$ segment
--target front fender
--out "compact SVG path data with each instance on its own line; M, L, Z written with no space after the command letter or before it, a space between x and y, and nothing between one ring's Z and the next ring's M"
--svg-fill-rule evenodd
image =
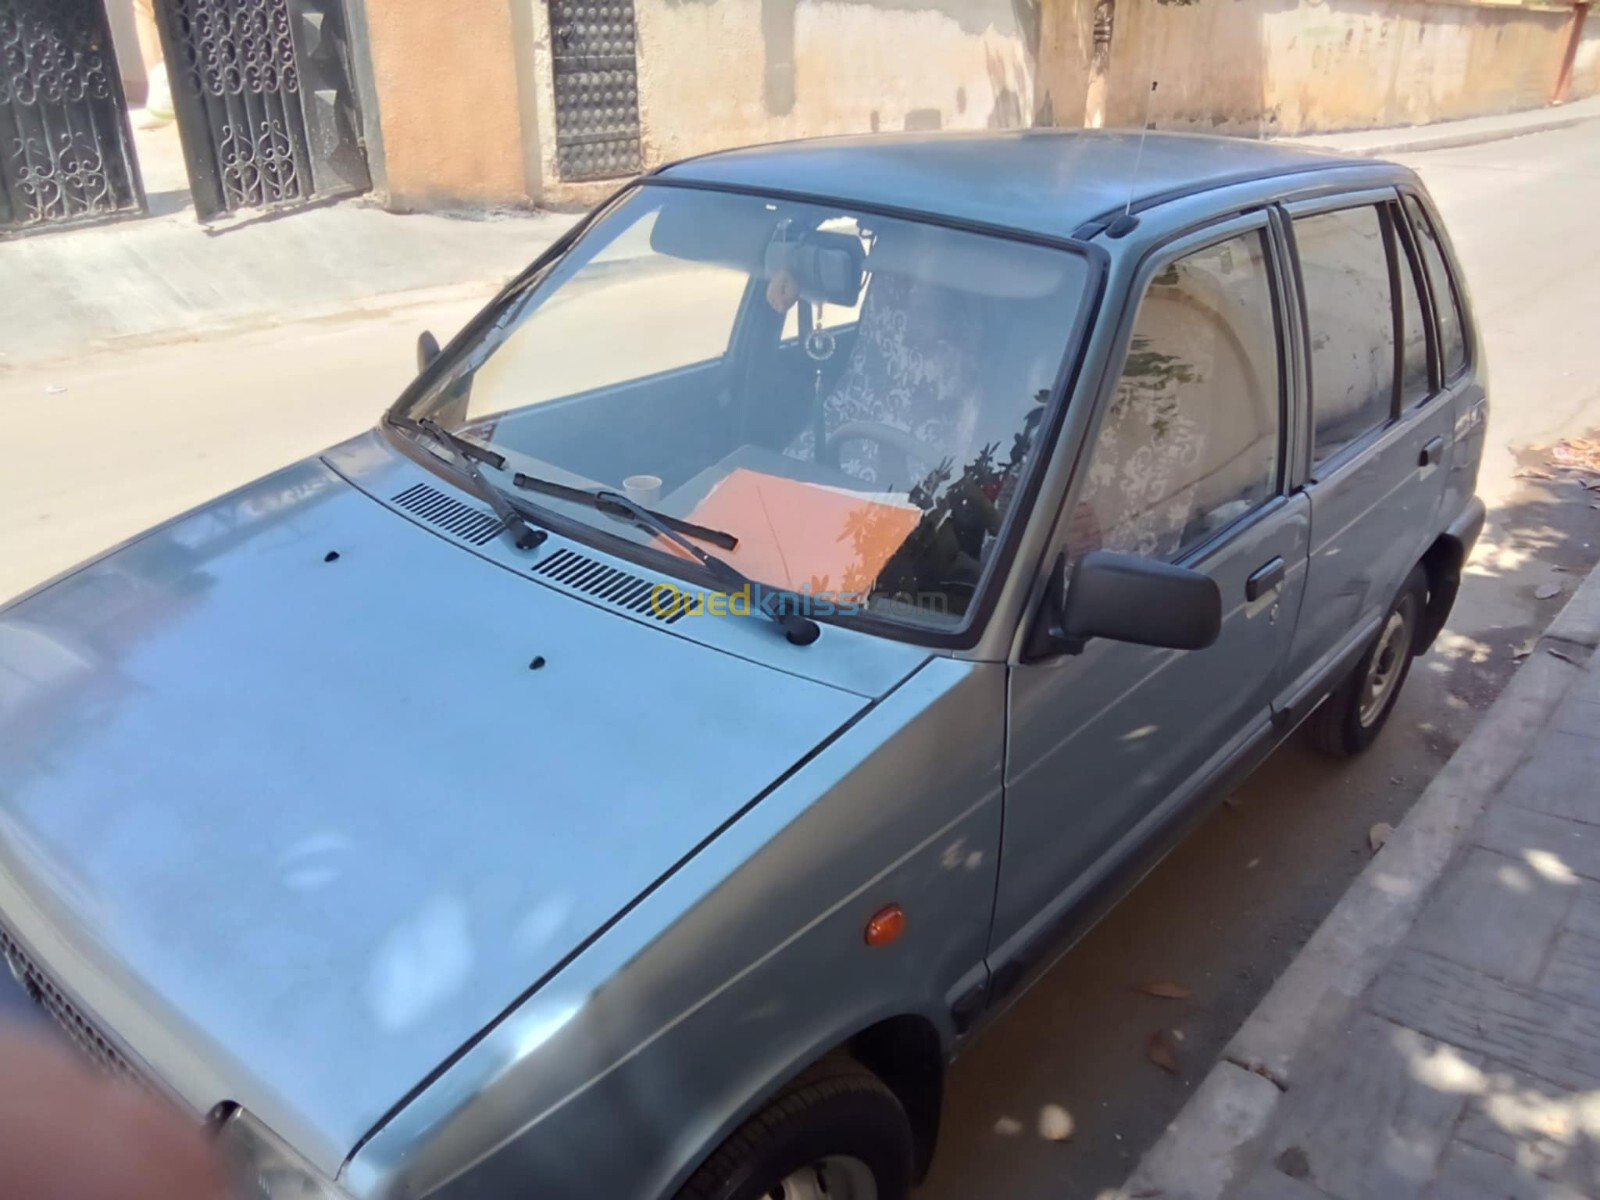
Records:
M934 659L693 857L457 1059L360 1146L340 1176L353 1193L368 1200L498 1200L518 1196L580 1200L669 1197L705 1156L776 1088L821 1054L883 1018L911 1013L930 1021L949 1045L952 1000L982 980L999 847L1005 668ZM869 949L861 936L868 917L892 901L908 914L905 936L888 948Z

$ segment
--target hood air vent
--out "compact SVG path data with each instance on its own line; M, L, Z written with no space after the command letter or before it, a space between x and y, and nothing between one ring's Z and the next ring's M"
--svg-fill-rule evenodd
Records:
M562 549L540 561L531 572L566 588L668 625L676 623L683 615L683 606L675 605L667 612L658 612L651 602L652 591L661 584L615 568L568 549Z
M452 497L425 483L418 483L393 496L393 503L471 545L482 546L493 540L504 528L498 518Z

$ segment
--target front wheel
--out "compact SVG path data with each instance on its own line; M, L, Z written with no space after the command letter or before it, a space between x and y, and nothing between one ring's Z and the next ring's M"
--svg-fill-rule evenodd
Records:
M1387 721L1409 671L1428 594L1427 575L1419 565L1412 570L1372 644L1348 678L1319 706L1306 723L1311 743L1327 754L1344 757L1356 755L1372 744Z
M827 1057L798 1076L726 1140L679 1191L676 1200L905 1200L909 1192L912 1168L912 1137L906 1114L895 1096L875 1075L843 1054Z

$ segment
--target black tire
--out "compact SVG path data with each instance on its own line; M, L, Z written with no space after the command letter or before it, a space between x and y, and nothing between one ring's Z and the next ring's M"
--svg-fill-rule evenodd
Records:
M913 1145L909 1122L899 1101L875 1075L846 1055L829 1055L799 1075L732 1133L680 1190L676 1200L767 1200L784 1180L808 1165L830 1158L854 1159L870 1172L877 1200L906 1200L911 1184Z
M1428 588L1426 572L1419 566L1413 568L1372 643L1354 669L1306 721L1306 732L1311 744L1324 753L1338 757L1349 757L1361 753L1376 739L1386 723L1407 678L1417 644L1418 633L1427 602ZM1397 673L1379 708L1364 707L1374 679L1374 669L1384 665L1380 656L1388 652L1392 658L1386 668ZM1386 636L1396 616L1404 623L1404 634ZM1404 642L1397 647L1396 636Z

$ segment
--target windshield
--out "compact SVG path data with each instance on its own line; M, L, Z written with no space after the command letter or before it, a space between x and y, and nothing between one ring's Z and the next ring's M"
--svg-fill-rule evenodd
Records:
M868 614L947 631L962 624L1038 447L1044 415L1082 300L1088 269L1074 252L828 205L664 186L642 186L623 199L532 287L507 303L485 335L455 355L441 379L399 416L425 418L505 454L505 467L484 472L509 489L515 474L585 489L612 489L655 511L734 535L736 546L716 553L766 589L799 595L813 615ZM539 504L651 551L692 562L672 541L546 492Z

